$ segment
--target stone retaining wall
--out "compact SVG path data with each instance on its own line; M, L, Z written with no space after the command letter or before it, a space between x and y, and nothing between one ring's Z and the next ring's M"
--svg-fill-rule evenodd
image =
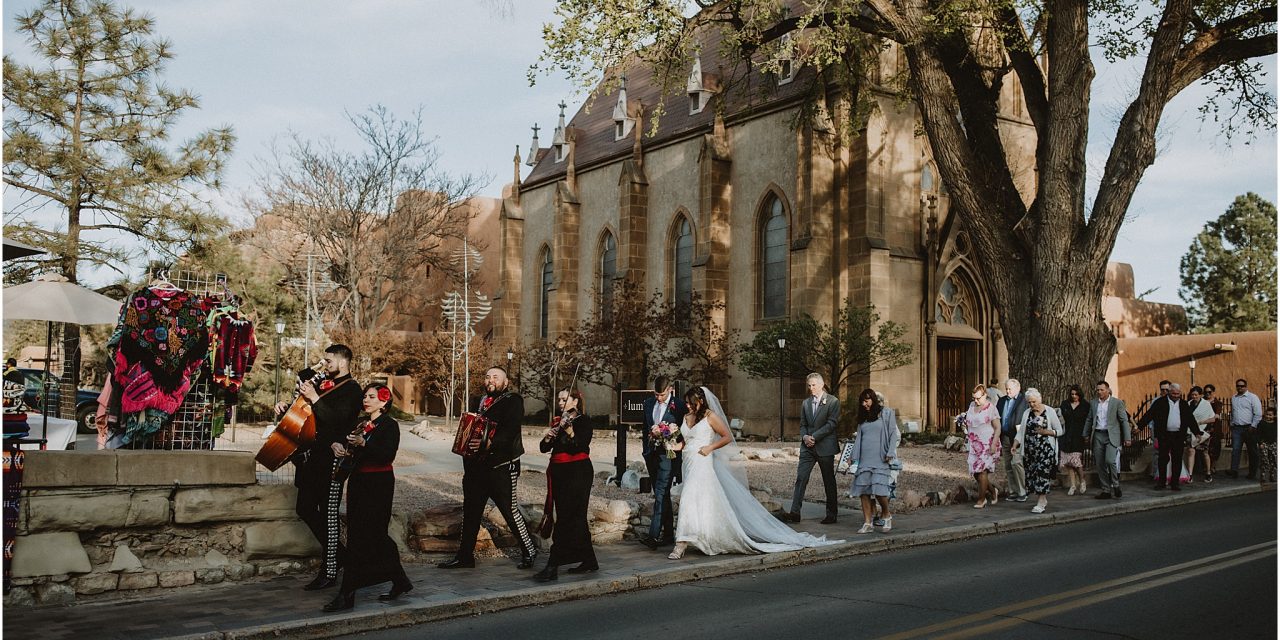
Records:
M174 451L35 451L27 453L18 534L14 548L13 587L3 600L7 606L71 603L78 597L116 591L182 586L314 570L320 547L294 512L296 489L290 485L257 485L253 454L244 452ZM391 526L393 537L406 550L404 517L397 517Z

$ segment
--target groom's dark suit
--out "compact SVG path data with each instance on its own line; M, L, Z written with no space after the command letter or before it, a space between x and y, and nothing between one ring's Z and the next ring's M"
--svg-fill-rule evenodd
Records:
M674 459L668 458L666 448L661 442L654 443L649 431L656 425L655 419L657 396L650 396L643 403L644 416L643 453L652 485L655 499L649 537L656 540L674 540L674 523L673 508L670 493L673 479L677 472L682 461L678 451ZM667 401L659 422L666 422L678 427L682 422L687 411L687 407L683 401L675 396L674 390Z

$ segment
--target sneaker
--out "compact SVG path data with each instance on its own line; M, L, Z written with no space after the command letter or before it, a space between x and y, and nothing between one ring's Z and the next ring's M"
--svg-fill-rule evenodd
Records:
M881 517L877 516L873 518L873 526L880 527L884 526L885 522Z
M1020 502L1026 502L1028 498L1029 497L1025 494L1021 494L1023 495L1016 496L1012 498L1013 501Z

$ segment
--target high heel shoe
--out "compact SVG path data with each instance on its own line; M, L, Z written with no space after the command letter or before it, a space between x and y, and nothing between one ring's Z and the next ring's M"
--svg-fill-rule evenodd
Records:
M992 489L992 492L990 504L993 505L997 504L999 499L999 489Z
M539 582L543 582L554 581L558 579L558 566L554 565L550 565L533 575L533 579Z
M410 582L403 585L393 585L392 589L387 593L382 594L378 596L379 600L384 601L395 600L405 593L412 591L414 587Z
M355 591L345 593L341 592L331 601L323 607L323 612L335 612L354 608L354 601Z
M986 499L983 499L974 504L973 508L977 509L981 509L986 507L988 503Z
M577 566L567 569L565 573L574 574L580 574L598 571L599 567L598 563L593 563L589 565L585 562Z
M672 552L668 556L669 559L678 560L683 557L687 548L687 543L683 542L680 542L675 545Z

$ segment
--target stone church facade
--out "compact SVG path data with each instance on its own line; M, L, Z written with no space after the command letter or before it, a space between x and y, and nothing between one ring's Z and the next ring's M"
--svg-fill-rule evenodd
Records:
M591 316L598 292L612 279L632 279L671 298L692 292L727 305L720 321L749 340L771 321L807 314L829 323L844 299L875 306L882 319L904 324L915 356L912 364L851 380L846 389L834 390L844 399L868 386L880 391L904 420L935 427L963 408L973 384L1006 375L1007 359L997 319L983 287L982 267L973 260L968 239L952 213L914 106L880 83L904 64L892 47L882 54L880 71L863 84L876 106L854 136L843 136L838 114L797 124L813 70L793 69L791 77L752 71L749 91L723 90L716 60L691 58L685 93L667 94L657 133L645 117L661 97L652 74L640 64L629 68L623 87L565 120L563 106L550 148L535 141L524 162L534 168L507 190L500 213L502 266L494 313L494 342L515 345L556 336ZM745 421L747 434L777 433L778 379L753 379L736 370L724 386L727 412ZM1001 130L1024 194L1034 189L1033 128L1011 86L1005 86ZM786 384L787 431L796 433L803 379ZM607 389L588 390L588 401L595 407L612 406Z

